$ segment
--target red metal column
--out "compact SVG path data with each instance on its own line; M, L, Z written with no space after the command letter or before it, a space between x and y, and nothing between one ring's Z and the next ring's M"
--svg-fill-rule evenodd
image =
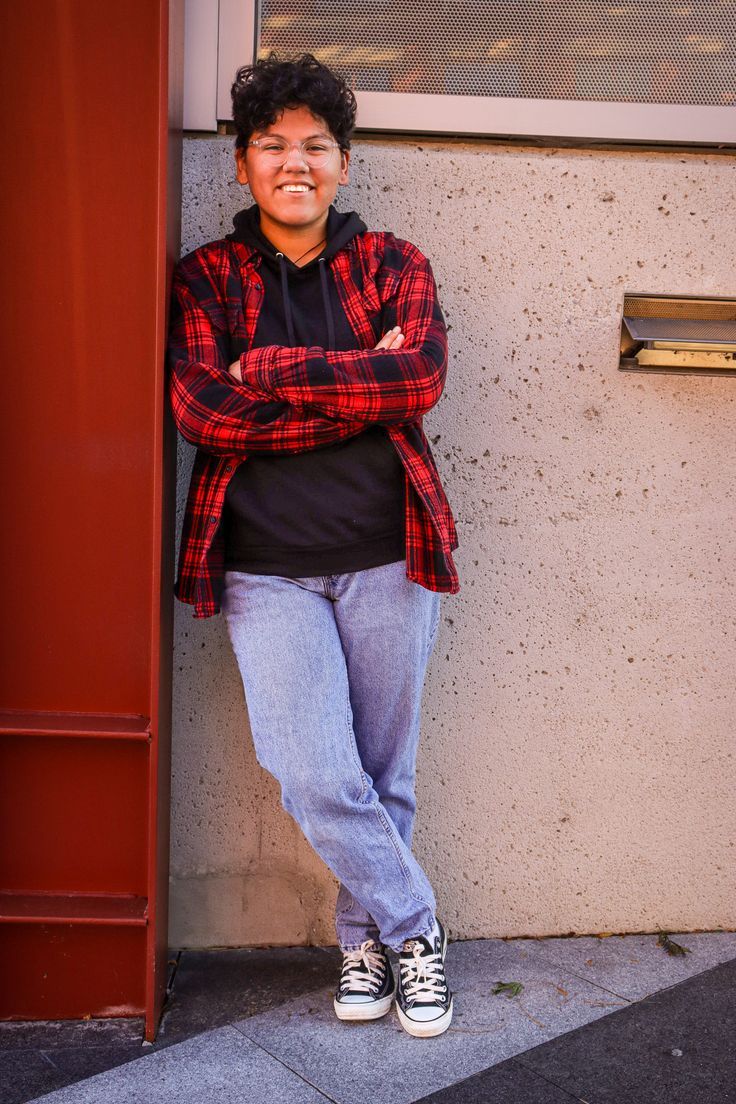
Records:
M6 5L2 17L3 195L2 346L0 511L4 524L0 555L3 640L0 676L0 929L0 1017L28 1019L146 1014L146 1038L154 1038L166 985L173 527L175 437L165 403L164 361L169 274L179 251L183 0L125 0L112 6L92 0L32 0L24 5Z

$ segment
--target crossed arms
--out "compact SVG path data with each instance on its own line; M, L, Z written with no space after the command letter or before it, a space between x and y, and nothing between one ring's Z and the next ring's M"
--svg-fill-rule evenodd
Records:
M169 346L169 390L176 423L183 437L204 451L221 456L252 452L301 452L355 436L372 424L397 425L415 421L435 405L443 390L447 367L446 332L429 263L416 251L401 272L393 296L384 306L394 311L401 334L390 331L371 349L335 351L314 347L263 346L245 353L230 367L223 352L223 341L204 304L194 292L188 270L179 264L174 271Z

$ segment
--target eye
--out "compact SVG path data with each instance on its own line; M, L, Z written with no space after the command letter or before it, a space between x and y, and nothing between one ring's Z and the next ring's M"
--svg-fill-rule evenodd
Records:
M311 141L306 144L306 152L313 154L323 154L328 152L331 148L330 144L324 141Z
M287 148L284 143L274 139L263 141L261 148L267 152L282 152Z

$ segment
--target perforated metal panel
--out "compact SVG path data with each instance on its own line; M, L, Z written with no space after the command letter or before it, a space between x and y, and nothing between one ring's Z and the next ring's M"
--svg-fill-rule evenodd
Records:
M636 316L640 318L667 318L672 319L685 318L695 320L736 321L736 302L731 299L707 299L688 297L662 296L641 296L627 293L624 298L623 311L624 316Z
M631 3L540 0L498 2L427 0L397 3L386 0L311 0L295 5L292 0L262 0L259 10L258 56L272 49L288 57L308 50L342 74L356 90L369 92L654 104L680 104L736 108L736 0L718 0L666 3L650 0Z

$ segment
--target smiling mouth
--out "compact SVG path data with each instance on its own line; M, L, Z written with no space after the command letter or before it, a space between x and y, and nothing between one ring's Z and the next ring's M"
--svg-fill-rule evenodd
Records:
M278 190L284 191L290 194L305 194L314 189L311 186L302 184L303 185L280 185Z

